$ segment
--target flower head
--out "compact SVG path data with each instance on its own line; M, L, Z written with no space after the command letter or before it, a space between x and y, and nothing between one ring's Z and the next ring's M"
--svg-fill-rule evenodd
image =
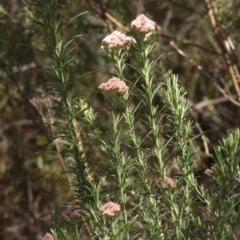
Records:
M44 240L54 240L54 236L53 238L52 234L48 233L46 233L43 239Z
M166 187L175 188L175 183L173 179L169 177L165 177L163 181L162 180L162 184L163 188L168 188Z
M100 209L103 213L103 215L110 216L114 216L117 211L118 213L121 209L121 206L118 204L110 201L110 202L107 203L100 208Z
M115 49L124 48L132 44L136 43L136 40L134 38L127 36L124 34L118 31L114 31L111 35L106 36L102 41L101 48L104 49Z
M142 14L138 16L135 20L131 22L131 28L135 29L141 32L149 32L154 30L155 28L155 22L154 22L148 18L143 14Z
M211 169L206 169L204 173L209 176L211 176L213 174L213 170Z
M125 84L126 83L122 81L118 78L114 77L112 78L105 83L100 84L98 88L103 91L118 91L119 93L123 93L127 91L130 88Z

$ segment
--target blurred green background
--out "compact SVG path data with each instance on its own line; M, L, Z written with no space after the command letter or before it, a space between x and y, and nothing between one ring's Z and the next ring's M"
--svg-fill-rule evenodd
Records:
M85 35L75 40L71 46L76 53L71 72L80 95L84 96L87 100L97 111L102 109L104 101L102 94L97 91L97 86L114 74L111 61L100 48L101 40L115 29L130 35L130 23L138 15L143 13L156 22L157 26L154 37L157 44L152 57L155 58L164 53L155 72L155 81L162 81L172 73L178 74L182 84L187 92L186 98L192 104L193 108L190 118L196 123L196 134L205 133L205 138L199 138L199 149L204 153L212 152L214 145L232 129L240 126L240 105L238 100L240 79L238 73L239 66L240 34L240 0L141 0L132 1L126 0L69 0L60 2L60 7L55 19L62 18L63 23L67 23L71 17L81 12L88 11L85 15L72 21L64 31L64 35L69 36L80 34ZM56 117L50 108L53 103L54 97L49 94L46 84L49 80L45 72L47 60L44 56L44 52L38 51L44 47L44 36L40 30L36 29L30 17L36 13L24 0L1 0L0 5L0 239L6 240L19 239L40 239L48 229L45 222L49 220L51 212L55 209L61 211L63 204L71 201L71 196L59 156L55 153L39 153L54 134L54 129L48 123L53 122ZM95 146L86 144L89 158L97 157ZM95 69L103 69L78 80L78 77ZM48 145L47 151L55 151L57 146L54 142ZM135 75L130 70L126 73L129 79L134 79ZM206 157L203 166L208 166L212 160Z

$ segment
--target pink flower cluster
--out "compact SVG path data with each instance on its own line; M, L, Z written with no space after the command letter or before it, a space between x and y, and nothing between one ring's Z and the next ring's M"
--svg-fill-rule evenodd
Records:
M131 44L135 44L136 42L136 40L132 37L127 36L124 34L118 31L114 31L111 35L106 36L102 41L101 48L104 49L106 48L111 49L116 49L126 47L130 45Z
M48 233L47 232L42 240L54 240L54 236L53 238L52 234Z
M110 216L114 216L117 211L118 213L121 209L121 206L119 204L109 201L109 202L102 206L100 209L103 213L103 215Z
M154 22L148 18L143 14L142 14L138 16L135 20L131 22L131 28L135 29L141 32L146 32L153 31L155 28L155 22Z
M204 173L209 176L213 175L214 171L216 171L216 169L217 169L215 165L214 165L210 168L212 169L206 169Z
M66 210L63 213L62 211L61 218L67 221L69 221L74 218L78 216L80 216L81 212L81 210L76 208L75 206L72 206Z
M168 188L166 187L175 188L175 183L173 179L169 177L165 177L163 181L162 180L162 184L163 188Z
M126 83L122 81L118 78L114 77L112 78L105 83L100 84L98 88L103 91L118 91L119 93L123 93L127 91L130 88L125 84Z
M213 174L213 171L210 169L206 169L204 173L209 176Z

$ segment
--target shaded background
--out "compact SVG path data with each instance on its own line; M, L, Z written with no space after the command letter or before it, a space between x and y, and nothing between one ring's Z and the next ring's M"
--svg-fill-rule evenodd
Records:
M85 97L90 104L98 111L103 107L104 99L97 89L98 85L113 75L113 67L110 60L100 48L101 40L115 29L130 35L130 23L138 15L143 13L158 24L154 38L158 43L153 54L153 59L165 53L155 71L155 81L160 82L172 73L178 74L182 85L188 93L186 97L193 107L190 117L196 124L196 134L204 133L203 137L199 139L199 151L206 155L213 150L213 146L232 129L240 126L239 95L239 78L238 71L239 67L240 17L240 0L184 0L178 1L167 0L163 1L155 0L138 1L120 0L69 0L62 3L56 18L62 17L63 23L67 23L72 16L84 11L89 11L86 15L71 22L64 31L64 35L71 36L84 33L84 36L75 40L71 47L77 52L71 69L73 78L77 78L85 73L99 69L105 69L75 81L79 94ZM45 222L49 220L49 214L55 209L61 210L66 202L72 201L66 178L60 156L54 153L40 153L46 143L55 135L55 130L48 123L52 123L57 116L48 108L52 105L54 98L48 93L46 84L49 80L44 71L46 67L44 52L37 51L44 46L44 38L41 31L33 29L32 20L28 17L35 13L25 0L1 0L0 7L0 239L41 239L47 229ZM97 148L92 144L85 143L88 150L88 157L97 159ZM47 150L52 151L58 150L59 144L55 142L48 145ZM206 166L211 163L211 159L206 157L201 165ZM129 70L126 74L129 79L134 79L134 73Z

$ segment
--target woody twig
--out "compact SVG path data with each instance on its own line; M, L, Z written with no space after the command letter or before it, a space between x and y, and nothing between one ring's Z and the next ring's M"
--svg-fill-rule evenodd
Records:
M240 77L238 69L236 65L233 61L231 57L232 52L231 51L235 49L235 48L231 39L230 36L225 36L222 31L217 22L216 16L215 15L217 10L213 7L211 0L205 0L205 2L207 9L208 17L211 25L214 31L217 42L222 52L222 55L224 59L226 67L231 77L236 93L238 98L238 102L240 102L240 89L239 85Z

